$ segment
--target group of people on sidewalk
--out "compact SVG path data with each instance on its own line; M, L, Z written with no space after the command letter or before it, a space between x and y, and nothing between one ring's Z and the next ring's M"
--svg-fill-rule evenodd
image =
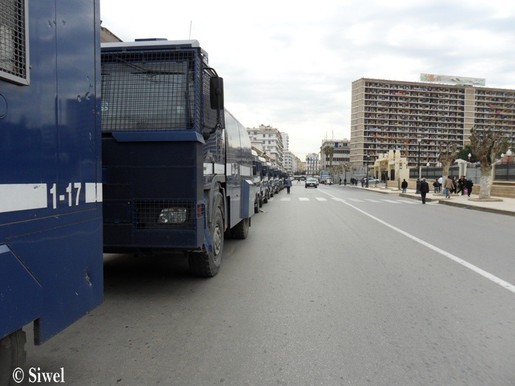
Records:
M444 192L446 198L450 198L452 193L457 195L461 193L461 195L466 195L470 197L473 188L473 184L472 180L468 179L464 176L462 176L458 179L455 177L448 176L444 184L444 189L443 194Z
M443 187L443 193L446 198L450 198L452 193L458 195L458 194L470 196L472 192L473 184L472 180L468 179L464 176L463 176L458 179L456 177L448 176L444 182L443 177L436 179L433 183L434 193L440 193L442 185ZM430 192L429 184L424 177L419 183L419 191L421 195L422 203L425 204L426 200L426 194ZM406 193L408 186L408 182L404 179L401 184L402 193Z

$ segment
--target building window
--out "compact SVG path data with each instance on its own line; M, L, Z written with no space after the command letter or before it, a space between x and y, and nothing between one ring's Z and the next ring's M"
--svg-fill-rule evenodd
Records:
M16 83L25 84L29 84L28 63L28 49L27 0L0 0L0 77Z

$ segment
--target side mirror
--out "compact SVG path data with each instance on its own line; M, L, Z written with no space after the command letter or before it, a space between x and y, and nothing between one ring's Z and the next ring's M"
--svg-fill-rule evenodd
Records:
M223 78L217 76L210 78L210 104L212 109L221 110L224 108L224 99L223 82Z

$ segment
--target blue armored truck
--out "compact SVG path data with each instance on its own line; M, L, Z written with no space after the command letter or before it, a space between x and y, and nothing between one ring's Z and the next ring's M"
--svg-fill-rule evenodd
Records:
M246 238L255 208L259 205L253 180L253 159L250 140L245 127L224 108L223 81L208 63L208 56L196 40L174 41L156 39L102 44L101 64L102 72L102 137L104 193L104 251L150 255L154 252L178 251L188 257L190 270L195 276L208 277L216 275L220 268L225 235L240 239Z
M12 378L13 369L22 365L25 355L25 334L23 327L33 323L35 344L41 344L101 303L103 295L101 148L100 121L100 39L99 2L92 0L11 0L2 2L0 12L0 384L4 385L17 380Z

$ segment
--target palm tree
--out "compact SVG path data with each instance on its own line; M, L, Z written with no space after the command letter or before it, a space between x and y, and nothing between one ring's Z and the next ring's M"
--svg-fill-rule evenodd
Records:
M334 154L334 147L329 145L327 145L322 149L326 157L326 161L329 157L329 168L331 171L332 167L332 163Z

